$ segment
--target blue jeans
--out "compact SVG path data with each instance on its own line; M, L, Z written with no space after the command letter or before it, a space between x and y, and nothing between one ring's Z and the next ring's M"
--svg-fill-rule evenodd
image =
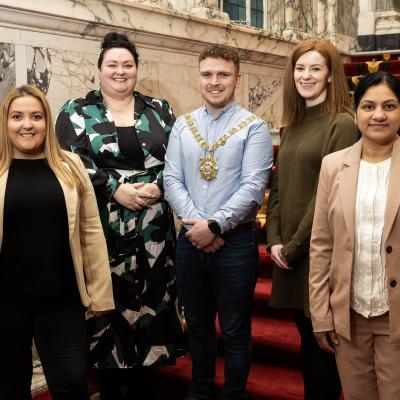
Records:
M197 394L208 394L214 392L214 385L216 354L216 333L215 320L217 312L224 345L224 356L225 360L224 371L225 379L224 386L220 399L247 399L245 388L250 369L251 357L251 303L258 272L258 243L255 230L233 233L224 238L225 244L220 250L213 254L207 254L196 249L181 231L178 240L176 259L176 273L178 292L184 308L189 330L189 341L192 359L192 383L191 392Z

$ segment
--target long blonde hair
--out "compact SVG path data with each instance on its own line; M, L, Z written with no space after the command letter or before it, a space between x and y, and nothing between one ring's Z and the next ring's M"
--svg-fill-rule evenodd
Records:
M322 39L310 39L301 42L295 46L289 58L285 74L283 96L283 121L286 126L296 126L303 120L305 113L305 100L301 97L296 88L294 80L294 71L297 60L304 54L310 51L317 51L323 56L326 62L331 80L327 88L327 97L324 105L326 113L333 119L339 113L347 113L353 116L349 91L340 54L336 48L329 41Z
M8 117L11 104L15 99L26 96L31 96L38 100L41 104L45 113L46 132L44 144L44 154L51 169L60 180L70 187L76 187L80 194L86 185L85 180L75 162L62 151L57 140L49 104L45 96L39 89L32 85L23 85L9 91L5 96L0 106L0 176L9 169L11 163L14 156L14 149L8 135Z

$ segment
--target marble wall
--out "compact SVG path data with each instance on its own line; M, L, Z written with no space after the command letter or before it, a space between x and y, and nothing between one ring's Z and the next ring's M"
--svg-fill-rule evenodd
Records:
M15 53L15 46L10 43L0 43L0 99L2 99L5 93L15 86L16 78Z
M377 0L376 3L376 7L377 11L391 11L395 10L400 11L400 0Z
M319 37L329 39L342 51L351 52L356 50L358 3L359 0L269 0L266 5L267 9L267 28L274 32L289 39L300 40L312 37Z
M27 83L33 84L42 90L52 101L52 106L57 110L65 101L67 96L70 98L78 97L94 88L95 76L95 55L82 52L70 51L54 48L32 47L26 47L27 75Z
M349 51L355 47L353 15L356 7L355 0L268 0L266 10L268 24L266 31L230 23L227 15L219 10L219 0L54 0L50 2L33 2L29 0L0 0L0 34L3 42L0 46L0 97L10 86L26 83L33 83L42 89L51 101L52 108L56 112L66 99L78 97L99 86L96 64L101 38L112 29L127 34L137 45L141 58L137 89L151 95L169 99L178 115L202 104L198 86L198 54L209 43L220 43L237 48L241 57L242 83L237 92L237 100L244 106L264 117L273 129L280 126L282 79L288 55L298 40L309 37L325 37L330 39L343 50Z
M257 75L251 74L248 75L248 106L249 110L256 114L261 116L264 120L271 121L275 121L280 119L281 109L283 77L279 74L274 73L274 71L270 71L270 74ZM278 126L274 126L274 128L278 128Z
M398 50L400 47L400 0L378 0L374 1L366 0L359 0L359 10L358 19L359 23L358 30L359 51L392 50Z
M216 9L207 16L198 17L179 11L176 7L184 8L181 0L172 2L115 0L110 1L88 0L81 1L67 0L55 0L51 2L32 2L28 0L0 0L0 36L3 42L0 46L0 99L10 87L27 83L35 84L46 93L50 101L53 112L57 113L60 107L67 99L79 97L98 86L98 73L96 65L101 40L105 33L114 30L127 34L137 45L140 56L137 89L145 94L169 99L177 116L202 105L198 87L198 53L208 44L218 42L237 48L241 57L242 82L236 93L236 100L266 120L273 130L280 126L282 82L286 60L295 42L279 37L268 31L262 31L246 27L227 24L224 20L225 16ZM214 0L202 1L193 0L190 4L185 2L187 8L209 10Z
M343 1L337 0L336 18L337 22L336 33L344 35L348 37L356 38L357 34L357 27L358 7L357 0L349 0Z

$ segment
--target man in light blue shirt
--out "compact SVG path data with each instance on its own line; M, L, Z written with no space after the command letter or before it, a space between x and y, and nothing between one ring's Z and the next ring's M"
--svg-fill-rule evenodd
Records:
M177 119L170 136L164 172L164 185L165 197L184 225L179 234L176 258L176 273L179 294L184 307L189 330L189 339L193 365L191 389L185 400L209 400L216 398L214 385L216 352L216 338L215 319L217 311L224 345L225 375L224 387L219 400L247 399L245 389L251 363L251 322L250 305L256 281L258 268L258 246L254 221L263 198L273 161L272 145L268 130L264 122L234 102L235 91L240 82L239 57L235 50L217 45L206 48L200 55L200 89L205 106Z

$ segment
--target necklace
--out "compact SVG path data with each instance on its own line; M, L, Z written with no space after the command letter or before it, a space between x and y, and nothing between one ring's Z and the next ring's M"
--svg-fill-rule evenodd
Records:
M204 138L203 138L195 125L190 113L184 115L187 125L193 136L200 146L200 147L206 151L205 156L200 158L199 171L202 179L209 181L215 179L218 171L218 166L217 161L213 154L216 149L226 144L227 140L257 118L254 114L250 116L228 131L213 144L208 144Z

